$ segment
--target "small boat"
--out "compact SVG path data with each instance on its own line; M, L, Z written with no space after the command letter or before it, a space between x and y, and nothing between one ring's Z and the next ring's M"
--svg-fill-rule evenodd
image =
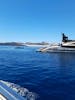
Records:
M16 46L15 49L24 49L24 46Z
M20 86L13 83L8 82L1 80L0 81L0 100L35 100L35 95L33 93L28 91L28 89L20 87Z

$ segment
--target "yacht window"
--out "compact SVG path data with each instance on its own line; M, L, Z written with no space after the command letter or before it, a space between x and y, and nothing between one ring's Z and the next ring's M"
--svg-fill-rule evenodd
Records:
M75 43L71 43L74 44L75 44Z

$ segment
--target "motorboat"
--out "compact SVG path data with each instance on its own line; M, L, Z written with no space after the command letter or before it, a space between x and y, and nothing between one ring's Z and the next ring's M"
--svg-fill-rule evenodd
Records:
M24 46L16 46L15 49L24 49Z

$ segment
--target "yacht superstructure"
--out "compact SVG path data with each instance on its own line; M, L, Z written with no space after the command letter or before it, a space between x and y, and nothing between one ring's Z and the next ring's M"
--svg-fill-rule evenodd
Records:
M71 48L75 48L75 40L69 40L67 36L65 36L64 32L62 35L62 41L61 46L64 47Z

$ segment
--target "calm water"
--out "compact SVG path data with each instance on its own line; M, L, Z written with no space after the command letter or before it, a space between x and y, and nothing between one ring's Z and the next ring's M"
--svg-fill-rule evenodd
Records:
M38 48L32 48L27 47L24 49L15 49L15 47L0 47L0 79L3 80L11 82L13 82L27 88L28 89L33 92L37 93L39 96L38 100L75 100L75 54L73 53L42 53L36 52L34 51Z

